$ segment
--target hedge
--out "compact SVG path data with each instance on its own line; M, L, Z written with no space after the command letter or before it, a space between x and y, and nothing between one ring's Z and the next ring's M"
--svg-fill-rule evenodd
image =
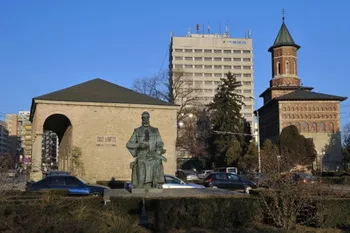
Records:
M165 232L174 229L187 229L195 227L199 227L207 229L216 228L220 228L241 227L250 225L255 221L259 221L261 216L259 203L256 198L253 198L248 196L244 197L238 197L182 198L172 198L150 199L145 200L147 213L149 218L149 222L153 225L156 230L160 232ZM127 214L131 214L138 219L142 205L142 198L111 198L111 202L108 204L110 208L115 208Z

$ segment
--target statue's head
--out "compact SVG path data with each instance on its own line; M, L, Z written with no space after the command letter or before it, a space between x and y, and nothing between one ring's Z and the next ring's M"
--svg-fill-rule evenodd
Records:
M146 127L150 125L150 114L146 111L144 112L143 112L141 117L142 121L142 126Z

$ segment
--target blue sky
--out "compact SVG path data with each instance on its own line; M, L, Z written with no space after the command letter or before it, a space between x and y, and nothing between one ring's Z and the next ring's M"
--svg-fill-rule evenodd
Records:
M314 91L344 96L349 96L350 78L348 74L350 48L349 43L350 39L348 1L284 0L253 0L237 1L227 0L215 1L179 0L175 1L157 0L120 1L116 0L62 0L58 1L36 0L13 0L0 2L0 78L1 96L0 113L14 113L20 110L29 110L32 98L98 77L129 88L135 78L153 75L168 65L168 57L163 64L168 49L170 32L178 36L183 36L189 27L195 28L195 24L211 25L211 31L218 32L218 24L224 25L228 23L232 37L243 37L246 30L251 28L254 50L256 97L266 88L271 77L270 54L266 51L273 43L281 24L281 9L286 8L286 24L296 43L302 46L298 54L299 75L304 85L316 87ZM350 121L350 99L341 104L342 125ZM260 107L263 101L259 100L255 107Z

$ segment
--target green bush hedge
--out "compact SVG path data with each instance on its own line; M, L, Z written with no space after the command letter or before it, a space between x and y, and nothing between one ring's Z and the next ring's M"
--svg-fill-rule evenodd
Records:
M254 198L247 196L240 196L238 197L226 197L204 198L173 198L151 199L146 199L146 210L148 214L149 220L159 232L166 232L172 229L188 229L194 227L199 227L207 229L214 228L219 228L240 227L252 224L255 221L259 221L261 214L259 204L256 198ZM131 214L138 219L142 204L142 200L138 198L111 198L111 203L109 204L109 208L116 208L127 214Z
M316 201L316 220L315 225L318 227L329 227L346 228L350 228L350 198L326 198L328 199L323 198Z

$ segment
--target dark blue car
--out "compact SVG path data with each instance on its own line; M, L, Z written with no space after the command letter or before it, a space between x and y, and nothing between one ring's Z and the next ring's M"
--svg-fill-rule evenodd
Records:
M33 183L28 183L26 189L28 191L54 190L67 190L69 195L84 195L103 196L105 189L110 189L109 187L100 185L92 185L78 177L67 175L52 175L45 178L37 182Z

